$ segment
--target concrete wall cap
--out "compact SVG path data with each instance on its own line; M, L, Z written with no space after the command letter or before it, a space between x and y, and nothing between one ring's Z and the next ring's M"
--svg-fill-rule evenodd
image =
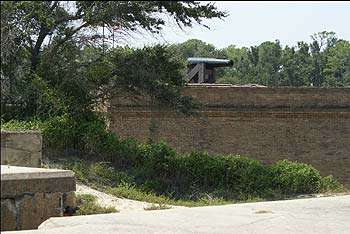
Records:
M1 165L1 180L14 180L35 179L42 179L55 178L70 177L74 177L74 172L70 171L71 170L50 169L40 168L22 167L6 165Z
M27 134L25 133L32 134L41 134L41 131L37 130L9 130L1 129L1 134Z

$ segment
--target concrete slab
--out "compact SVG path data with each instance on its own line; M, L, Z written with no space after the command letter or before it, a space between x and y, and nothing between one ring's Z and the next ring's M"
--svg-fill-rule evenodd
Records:
M194 208L183 208L157 211L121 213L57 218L51 218L40 225L38 230L23 231L10 233L32 234L47 233L53 234L64 233L81 233L85 234L106 233L241 233L305 233L329 234L333 233L342 234L349 233L350 227L350 195L343 196L266 202L240 204Z
M70 177L74 177L74 172L70 171L71 170L51 169L41 168L25 167L15 166L5 165L1 165L1 180L6 180L27 179L36 179L49 178Z
M21 167L5 165L1 165L1 198L17 196L29 193L33 194L39 192L43 192L47 193L52 192L64 192L75 191L76 187L75 183L74 172L67 170L51 169L39 168Z

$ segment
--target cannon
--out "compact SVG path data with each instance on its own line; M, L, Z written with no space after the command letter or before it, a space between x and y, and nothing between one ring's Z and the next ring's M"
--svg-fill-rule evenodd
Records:
M220 67L232 66L233 65L233 61L232 60L224 59L210 58L194 57L190 57L187 59L188 67L188 71L186 75L186 79L187 83L215 83L216 80L215 75L215 68Z

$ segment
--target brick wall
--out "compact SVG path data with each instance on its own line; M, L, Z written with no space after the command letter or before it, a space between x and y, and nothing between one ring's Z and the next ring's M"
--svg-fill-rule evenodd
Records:
M110 120L110 128L123 138L134 137L143 141L150 139L155 141L164 140L181 152L189 152L196 149L205 150L212 153L239 154L248 156L266 163L271 163L281 159L286 159L308 163L320 170L323 175L331 174L344 183L350 183L350 88L262 88L238 87L223 85L192 85L185 88L183 93L199 100L203 105L196 115L189 117L182 116L164 108L157 108L146 98L136 101L120 96L112 100L109 108Z

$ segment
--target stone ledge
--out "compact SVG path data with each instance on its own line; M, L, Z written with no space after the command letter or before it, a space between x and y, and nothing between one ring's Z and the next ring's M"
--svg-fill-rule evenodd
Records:
M7 135L14 134L12 135L20 134L20 135L28 133L29 134L36 134L41 135L41 131L35 130L3 130L2 128L1 133L2 134L6 134L4 135L9 134Z
M1 198L6 197L10 197L22 195L26 193L51 192L67 192L75 190L75 180L73 171L52 169L36 168L20 167L4 165L1 165Z

